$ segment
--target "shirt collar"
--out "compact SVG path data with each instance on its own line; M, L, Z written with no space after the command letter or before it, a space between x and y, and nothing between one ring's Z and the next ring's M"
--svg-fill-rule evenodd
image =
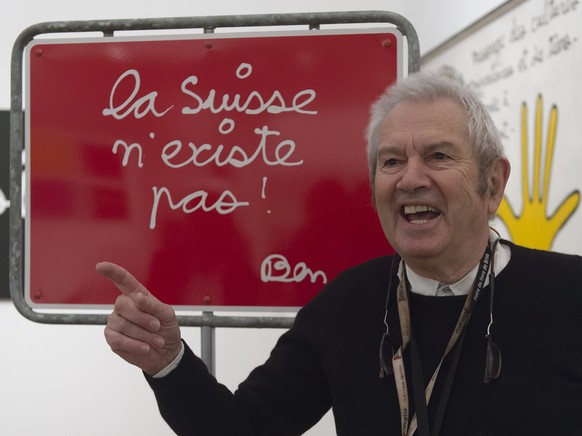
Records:
M422 295L429 296L436 296L439 288L445 285L436 280L424 277L416 273L406 264L406 274L411 288L411 292ZM446 284L452 292L447 295L452 296L467 295L478 272L479 264L476 264L474 268L465 276L455 283L451 284ZM510 260L511 253L509 245L498 243L496 247L494 255L494 271L497 276L503 270ZM490 233L490 243L493 244L498 235L492 231ZM404 263L401 261L399 267L398 276L402 281L402 267ZM489 279L488 274L484 285L487 286Z

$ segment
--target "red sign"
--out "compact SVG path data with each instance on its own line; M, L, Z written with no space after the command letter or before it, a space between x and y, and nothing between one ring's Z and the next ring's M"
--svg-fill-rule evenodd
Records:
M364 135L370 104L399 75L401 35L392 30L368 30L345 33L316 31L287 34L260 33L256 35L217 34L149 39L121 38L36 40L27 47L27 179L25 296L32 307L97 307L112 305L119 292L95 273L94 264L108 259L127 268L163 301L173 305L208 309L251 307L256 308L301 307L342 270L368 259L391 252L371 205Z

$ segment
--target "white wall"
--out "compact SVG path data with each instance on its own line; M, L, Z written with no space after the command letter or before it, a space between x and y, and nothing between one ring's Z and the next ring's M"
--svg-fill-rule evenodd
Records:
M20 316L9 301L0 302L0 434L13 436L46 435L107 435L111 436L144 435L160 436L172 434L159 416L155 402L139 371L120 360L110 352L103 339L102 326L68 326L35 324ZM482 0L474 2L451 0L382 1L378 0L298 0L291 2L280 0L215 0L211 2L197 2L182 0L159 2L148 0L54 1L32 0L12 1L4 0L0 22L0 109L9 109L10 61L12 45L20 32L30 25L46 21L89 20L100 19L303 12L373 10L388 10L400 13L411 21L419 35L422 54L433 48L503 2L499 0ZM233 390L252 368L266 359L281 330L258 330L218 329L217 334L217 376ZM323 421L307 434L313 436L335 435L332 417L328 414ZM185 328L183 335L196 352L200 348L200 331L196 328Z

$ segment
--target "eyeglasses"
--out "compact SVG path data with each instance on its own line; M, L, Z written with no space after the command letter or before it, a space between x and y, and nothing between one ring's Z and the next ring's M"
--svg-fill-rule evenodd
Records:
M382 378L387 375L393 375L392 359L395 353L394 347L390 339L390 333L388 321L388 313L390 298L392 291L392 284L394 276L395 268L400 262L400 256L396 252L392 259L390 271L390 276L387 295L385 305L384 322L386 329L381 339L379 350L379 354L380 372L379 377Z
M500 349L492 339L492 335L489 328L493 325L491 320L486 337L487 341L485 368L483 383L487 384L500 377L502 360ZM395 353L394 347L390 339L390 333L387 331L383 333L380 344L379 349L380 378L393 374L392 360Z
M492 341L492 337L489 333L486 337L487 339L486 359L485 366L485 372L484 376L483 383L489 383L496 379L500 376L501 370L501 353L499 347Z
M495 288L494 256L495 251L493 250L491 267L489 276L490 276L489 314L490 320L487 329L486 337L487 343L486 352L485 371L483 381L483 383L489 383L496 379L500 376L502 360L500 349L492 339L491 329L493 325L493 304ZM493 249L495 250L496 246L499 242L499 238L494 242Z
M387 330L383 335L381 341L379 349L379 354L380 372L379 377L382 378L387 375L393 375L392 359L395 353L394 348L389 338L390 334Z

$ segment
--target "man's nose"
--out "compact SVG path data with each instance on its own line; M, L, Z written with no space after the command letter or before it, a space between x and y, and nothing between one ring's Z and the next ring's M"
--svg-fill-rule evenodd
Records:
M401 173L401 177L396 186L400 190L408 192L413 192L430 186L430 179L428 176L425 165L421 162L415 159L410 159L407 163L405 167Z

